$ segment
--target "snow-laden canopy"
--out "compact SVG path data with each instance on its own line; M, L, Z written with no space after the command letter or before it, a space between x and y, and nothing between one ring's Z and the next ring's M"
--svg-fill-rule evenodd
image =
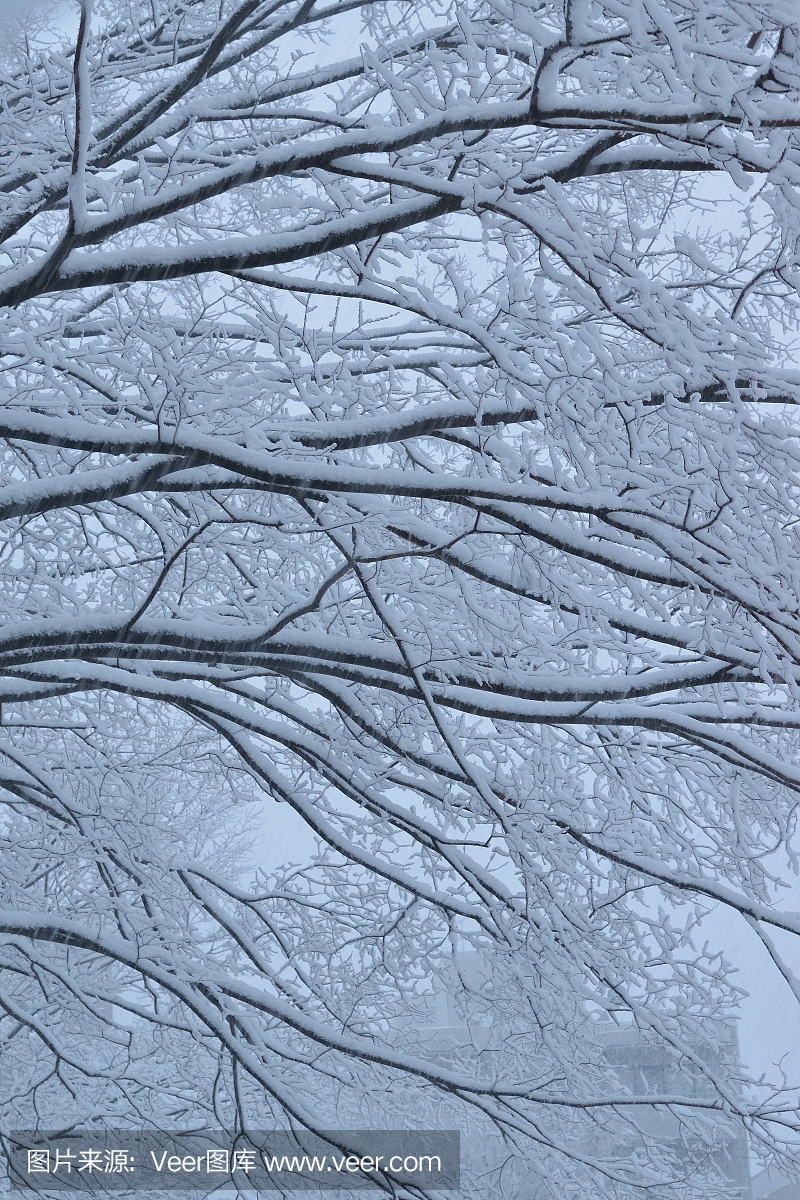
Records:
M85 1123L243 1127L413 1124L501 1130L537 1197L724 1194L724 1146L737 1120L758 1149L790 1146L799 1130L793 1096L747 1083L731 1046L738 993L725 954L697 925L709 908L727 908L732 941L759 937L780 985L800 992L774 941L800 932L800 916L780 907L800 790L800 589L797 294L800 217L800 55L795 5L749 0L467 0L426 4L309 0L86 0L81 10L32 8L0 57L0 305L1 432L0 747L0 1130ZM674 1065L668 1089L640 1093L610 1062L598 1030L614 1019ZM461 1041L431 1051L430 988L445 985L471 1027L493 1029L481 1053ZM284 871L260 872L258 847L296 821L320 841L314 857L286 843ZM491 967L478 987L452 966L469 946ZM638 1118L643 1107L670 1116L668 1126ZM502 1173L474 1186L503 1191Z

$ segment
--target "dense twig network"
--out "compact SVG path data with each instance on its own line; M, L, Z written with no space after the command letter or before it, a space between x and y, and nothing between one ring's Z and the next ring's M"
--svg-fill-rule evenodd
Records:
M738 1120L757 1148L784 1150L798 1133L794 1096L749 1084L729 1040L738 993L722 952L693 931L714 904L761 938L780 977L800 995L772 931L800 934L800 916L777 907L799 796L800 656L796 341L800 148L798 29L794 6L743 0L464 0L425 4L300 0L85 0L79 11L35 9L0 61L0 335L3 449L0 662L3 877L0 890L0 1112L3 1129L81 1122L323 1128L414 1119L500 1130L537 1195L680 1196L726 1189L717 1152ZM637 1096L604 1056L598 1031L614 1019L675 1063L674 1087ZM253 868L246 841L277 818L282 803L320 839L317 856L270 876ZM431 986L449 988L469 1030L491 1020L491 1050L432 1053L423 1033ZM466 947L492 966L480 988L452 972ZM635 1118L643 1104L669 1116L672 1141Z

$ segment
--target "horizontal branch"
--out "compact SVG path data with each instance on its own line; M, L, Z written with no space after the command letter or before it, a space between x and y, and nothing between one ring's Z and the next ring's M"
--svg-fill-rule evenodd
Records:
M138 248L100 253L70 252L56 270L47 270L48 258L6 273L4 285L0 290L0 305L13 307L39 294L141 281L163 281L212 272L230 273L247 269L295 261L324 253L392 232L453 212L461 206L461 198L447 196L385 204L357 216L336 219L289 233L255 236L249 238L209 240L166 248Z
M0 630L0 670L14 669L28 663L67 659L118 657L134 661L171 659L191 662L194 657L290 672L332 672L367 685L414 692L413 676L394 644L382 640L303 634L270 636L269 628L196 620L139 620L131 627L135 612L115 614L114 619L88 618L34 620L4 625ZM758 676L713 658L649 669L635 674L602 674L587 676L502 671L486 667L472 675L458 658L433 658L427 653L417 666L426 680L436 683L443 702L473 689L482 695L472 700L488 715L494 702L510 698L541 702L593 703L613 699L626 699L729 681L760 681Z

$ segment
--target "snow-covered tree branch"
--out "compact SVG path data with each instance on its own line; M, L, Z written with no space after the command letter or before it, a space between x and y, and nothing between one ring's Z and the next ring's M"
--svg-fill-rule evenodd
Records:
M799 1131L795 1093L749 1080L730 1046L739 993L723 945L708 944L702 922L712 906L728 910L728 929L760 937L781 985L800 990L772 935L800 935L800 915L781 905L800 797L800 444L796 419L800 185L800 31L794 6L750 0L477 0L322 4L311 0L90 0L66 14L37 9L0 55L0 434L1 438L0 829L0 1130L84 1121L246 1127L419 1120L499 1130L530 1171L532 1195L662 1196L727 1194L719 1159L736 1121L764 1153L791 1151ZM676 1086L637 1096L604 1054L597 1032L615 1020L674 1063ZM433 1053L423 1031L435 979L447 979L467 1028L492 1024L491 1051ZM319 840L317 856L272 873L258 870L250 844L286 809ZM492 969L479 988L453 967L468 946ZM630 1115L644 1106L669 1117L672 1142Z

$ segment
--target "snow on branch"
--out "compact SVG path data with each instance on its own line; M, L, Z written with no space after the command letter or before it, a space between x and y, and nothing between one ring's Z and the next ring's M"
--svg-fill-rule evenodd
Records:
M800 374L797 370L800 141L800 39L791 5L680 0L386 2L86 0L67 33L30 24L0 51L0 337L2 473L0 480L0 1115L4 1130L97 1122L108 1127L462 1128L465 1196L713 1200L747 1193L751 1153L797 1168L797 1080L739 1054L740 957L757 953L790 1004L800 996L786 948L800 933L800 918L783 903L797 862L800 728Z

